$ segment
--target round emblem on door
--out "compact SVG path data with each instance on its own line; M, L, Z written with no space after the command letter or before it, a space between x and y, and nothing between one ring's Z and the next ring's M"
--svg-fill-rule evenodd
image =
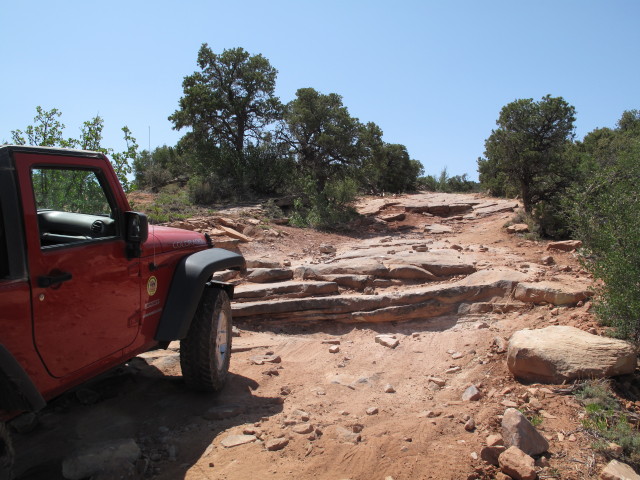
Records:
M151 276L148 280L147 285L147 291L149 295L149 296L153 296L156 293L157 289L157 279L155 276Z

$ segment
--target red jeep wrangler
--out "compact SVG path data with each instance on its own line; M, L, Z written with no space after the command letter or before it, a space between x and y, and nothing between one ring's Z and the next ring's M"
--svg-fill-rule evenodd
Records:
M39 410L51 398L150 349L166 347L172 340L181 340L180 359L185 384L198 390L215 391L221 388L227 376L231 346L231 301L234 286L210 280L214 271L245 268L245 261L239 254L214 247L206 234L159 226L149 228L146 215L132 211L109 160L101 153L40 147L2 146L0 153L0 420L6 421L20 412ZM13 453L5 425L0 422L0 477L5 478L11 468Z

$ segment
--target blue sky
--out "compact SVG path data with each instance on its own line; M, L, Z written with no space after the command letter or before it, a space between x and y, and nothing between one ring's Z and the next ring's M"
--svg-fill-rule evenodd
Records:
M106 121L103 145L124 150L120 127L128 125L142 148L175 144L184 132L173 131L167 117L177 108L183 77L196 71L197 50L205 41L216 52L236 47L264 55L279 72L276 91L284 103L294 98L297 88L312 87L323 93L339 93L352 116L377 123L383 130L385 142L406 144L411 157L423 162L427 174L437 174L446 166L450 175L467 173L477 179L476 164L502 106L518 98L540 99L545 94L563 97L577 109L576 134L579 139L596 127L613 127L624 110L640 108L640 0L432 1L323 0L319 1L135 1L0 1L2 21L0 48L0 142L11 140L10 131L31 124L37 107L61 109L66 136L78 137L81 123L98 114Z

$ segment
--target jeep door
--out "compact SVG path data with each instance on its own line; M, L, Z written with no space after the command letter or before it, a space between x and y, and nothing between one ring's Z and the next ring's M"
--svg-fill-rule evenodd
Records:
M35 346L51 375L62 378L97 362L113 363L122 356L122 350L133 342L138 333L140 318L139 261L127 259L121 215L116 196L108 183L116 178L106 166L103 158L66 157L15 152L16 167L18 171L27 240Z

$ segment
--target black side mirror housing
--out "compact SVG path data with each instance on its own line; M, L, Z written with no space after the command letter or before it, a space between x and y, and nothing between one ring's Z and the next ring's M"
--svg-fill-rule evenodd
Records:
M128 211L125 214L127 253L130 258L136 258L141 256L141 245L148 239L148 219L146 215L138 212Z

